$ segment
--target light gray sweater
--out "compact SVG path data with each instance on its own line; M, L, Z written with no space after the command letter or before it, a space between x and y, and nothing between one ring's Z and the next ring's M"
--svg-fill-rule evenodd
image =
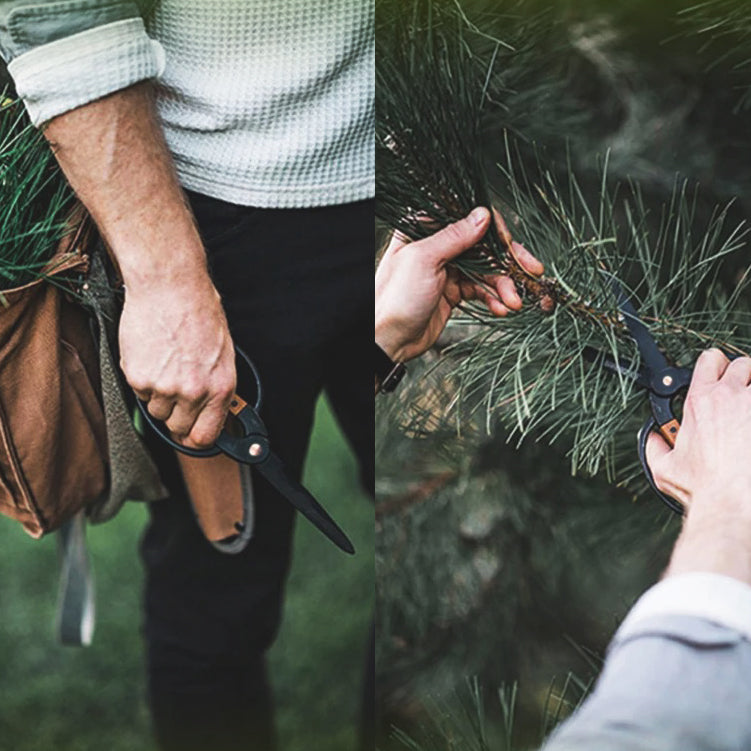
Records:
M35 124L144 79L155 78L158 84L158 108L181 182L187 188L237 204L282 208L339 204L374 196L373 98L374 82L373 0L159 0L149 12L126 0L24 3L0 1L0 51Z

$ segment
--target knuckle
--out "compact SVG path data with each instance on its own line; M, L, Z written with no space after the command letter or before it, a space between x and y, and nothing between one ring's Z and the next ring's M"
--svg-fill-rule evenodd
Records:
M204 400L206 393L203 389L192 387L181 389L181 395L184 401L185 401L192 405L198 404Z
M235 385L234 381L223 384L218 385L215 390L215 395L218 400L224 403L229 401L233 395L235 391Z
M167 381L162 383L158 382L153 385L152 390L154 394L167 399L174 399L180 394L180 390L177 384L173 382Z
M198 446L208 446L214 443L220 430L217 428L206 426L199 426L192 429L189 435L190 440Z
M169 414L171 405L161 402L150 401L147 407L149 413L158 420L164 420Z
M129 373L123 369L128 383L135 392L145 394L153 393L153 384L149 379L138 373Z
M230 393L234 391L236 387L236 376L234 370L220 374L217 378L214 385L215 391L223 393Z
M207 389L203 383L197 379L192 378L187 380L179 387L179 393L184 400L192 404L202 401L206 397Z
M188 431L186 430L183 422L174 418L169 418L165 423L166 426L173 435L179 438L182 438L186 436Z

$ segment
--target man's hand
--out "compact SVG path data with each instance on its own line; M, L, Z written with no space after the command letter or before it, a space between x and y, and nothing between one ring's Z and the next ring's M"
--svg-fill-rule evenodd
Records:
M126 291L119 334L122 371L138 396L148 402L149 413L165 423L177 439L194 448L211 444L221 431L235 385L234 351L219 297L209 277L203 245L177 179L171 158L155 114L150 83L146 81L54 118L45 129L59 162L76 193L92 215L119 264Z
M207 277L179 287L156 284L152 288L142 287L127 291L119 329L121 367L137 396L148 403L149 412L158 420L164 421L174 437L186 445L197 448L212 444L224 423L235 386L234 349L218 295Z
M751 386L751 358L744 357L730 361L717 349L702 353L697 361L684 407L681 427L673 450L657 433L650 436L647 446L647 457L658 487L681 502L686 509L686 519L669 568L668 574L691 571L706 571L725 574L751 583Z
M480 206L467 217L418 242L408 243L398 236L394 236L377 269L375 280L375 340L393 360L403 362L420 355L433 345L444 328L454 308L463 300L482 300L493 315L504 316L523 307L512 279L502 276L487 277L487 287L462 277L455 269L446 270L446 264L481 241L490 223L490 212ZM514 242L513 251L516 259L531 275L543 274L543 265L520 245Z

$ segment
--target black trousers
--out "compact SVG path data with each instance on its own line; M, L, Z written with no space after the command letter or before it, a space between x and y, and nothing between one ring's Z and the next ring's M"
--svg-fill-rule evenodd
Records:
M372 315L372 201L314 209L276 210L241 207L196 194L188 195L207 249L211 274L222 297L234 341L250 355L260 372L264 388L262 415L273 447L291 473L299 478L309 441L316 399L324 389L338 420L358 458L364 486L373 494L373 404L370 389L370 330ZM141 545L146 572L145 621L150 701L158 742L164 751L249 751L275 749L271 699L263 657L278 631L285 580L290 562L294 514L291 506L261 476L254 475L255 529L247 549L237 556L220 553L205 541L195 521L174 456L152 437L151 442L171 498L151 505L150 521ZM372 672L366 682L365 737L372 719Z

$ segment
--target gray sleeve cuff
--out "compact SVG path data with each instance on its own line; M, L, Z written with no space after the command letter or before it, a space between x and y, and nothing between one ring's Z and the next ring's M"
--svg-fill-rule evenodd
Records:
M162 45L148 37L142 19L131 18L103 25L33 48L12 60L8 69L14 80L18 94L23 99L33 124L38 125L56 116L141 81L159 76L164 68L165 57Z
M751 642L751 586L728 576L702 572L695 572L667 577L644 593L631 610L616 634L614 644L626 639L634 632L640 631L643 622L666 616L687 616L704 620L726 627L743 636Z
M619 636L611 647L602 673L592 694L575 714L555 731L543 751L684 751L688 749L751 749L751 706L748 676L751 670L751 643L738 631L700 617L684 615L645 615Z

